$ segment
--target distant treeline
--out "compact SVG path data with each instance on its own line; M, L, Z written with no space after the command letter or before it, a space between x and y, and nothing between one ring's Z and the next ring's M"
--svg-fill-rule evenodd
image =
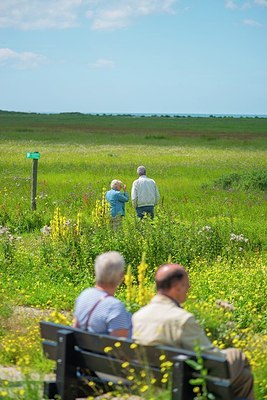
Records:
M30 116L31 115L51 115L55 116L58 115L62 116L66 115L83 117L81 116L117 117L146 118L206 118L257 118L267 118L267 115L261 115L263 114L255 115L251 115L243 114L245 115L233 114L184 114L174 113L168 114L162 113L164 114L158 113L91 113L71 112L49 113L26 112L14 111L0 110L0 114L26 115Z

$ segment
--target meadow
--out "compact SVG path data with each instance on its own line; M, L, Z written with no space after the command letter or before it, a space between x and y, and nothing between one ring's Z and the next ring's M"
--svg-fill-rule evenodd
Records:
M0 364L22 366L44 372L52 368L43 358L39 347L38 318L21 319L17 327L11 319L16 306L26 306L52 310L50 319L71 323L71 317L66 318L61 311L72 311L75 298L82 289L93 284L93 260L98 253L112 249L120 251L124 256L129 267L126 282L122 285L117 294L133 312L147 302L154 292L153 274L156 267L167 260L183 264L188 269L191 282L190 296L184 306L195 314L214 343L221 348L233 345L245 351L253 367L257 400L267 399L267 314L265 297L267 292L266 268L267 132L267 118L202 118L155 116L148 117L99 115L87 115L76 113L50 115L2 112L0 114L0 169L1 173L0 196ZM112 231L103 195L113 178L121 179L130 191L132 182L136 177L136 166L146 165L148 174L157 181L161 196L153 224L149 221L138 222L130 202L126 207L126 217L120 231ZM39 151L41 155L38 165L37 210L31 211L30 203L32 162L25 157L27 151Z

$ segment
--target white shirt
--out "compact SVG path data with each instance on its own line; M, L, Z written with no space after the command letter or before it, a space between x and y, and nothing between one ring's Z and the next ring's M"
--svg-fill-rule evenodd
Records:
M148 206L155 206L159 201L160 195L156 184L154 180L150 178L149 178L145 175L141 175L138 179L134 181L132 186L131 195L132 203L135 208L137 207Z
M174 301L166 296L159 294L154 296L149 304L143 307L133 314L132 318L133 328L133 340L135 340L139 343L145 345L160 345L173 346L193 351L197 343L200 345L203 351L215 353L225 359L225 354L213 346L201 327L197 322L193 315L177 305Z

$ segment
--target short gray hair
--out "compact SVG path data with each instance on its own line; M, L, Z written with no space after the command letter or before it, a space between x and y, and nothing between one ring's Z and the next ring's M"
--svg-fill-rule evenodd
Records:
M146 175L146 168L143 166L139 166L137 169L137 173L139 176L144 175Z
M111 185L110 183L111 189L113 189L119 185L117 184L121 185L123 183L119 180L116 179L112 180Z
M119 252L115 251L110 251L100 255L96 257L95 262L95 276L97 284L107 284L113 286L117 286L120 282L124 274L125 262L124 258Z

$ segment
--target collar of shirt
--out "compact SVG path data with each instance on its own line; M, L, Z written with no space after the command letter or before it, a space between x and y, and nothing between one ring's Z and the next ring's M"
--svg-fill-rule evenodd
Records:
M105 294L103 295L108 294L105 290L100 287L98 287L94 286L93 288L97 291L102 293Z
M166 302L170 303L170 302L174 303L177 307L182 308L178 302L176 300L165 294L158 293L152 298L151 302L155 303L159 303Z

